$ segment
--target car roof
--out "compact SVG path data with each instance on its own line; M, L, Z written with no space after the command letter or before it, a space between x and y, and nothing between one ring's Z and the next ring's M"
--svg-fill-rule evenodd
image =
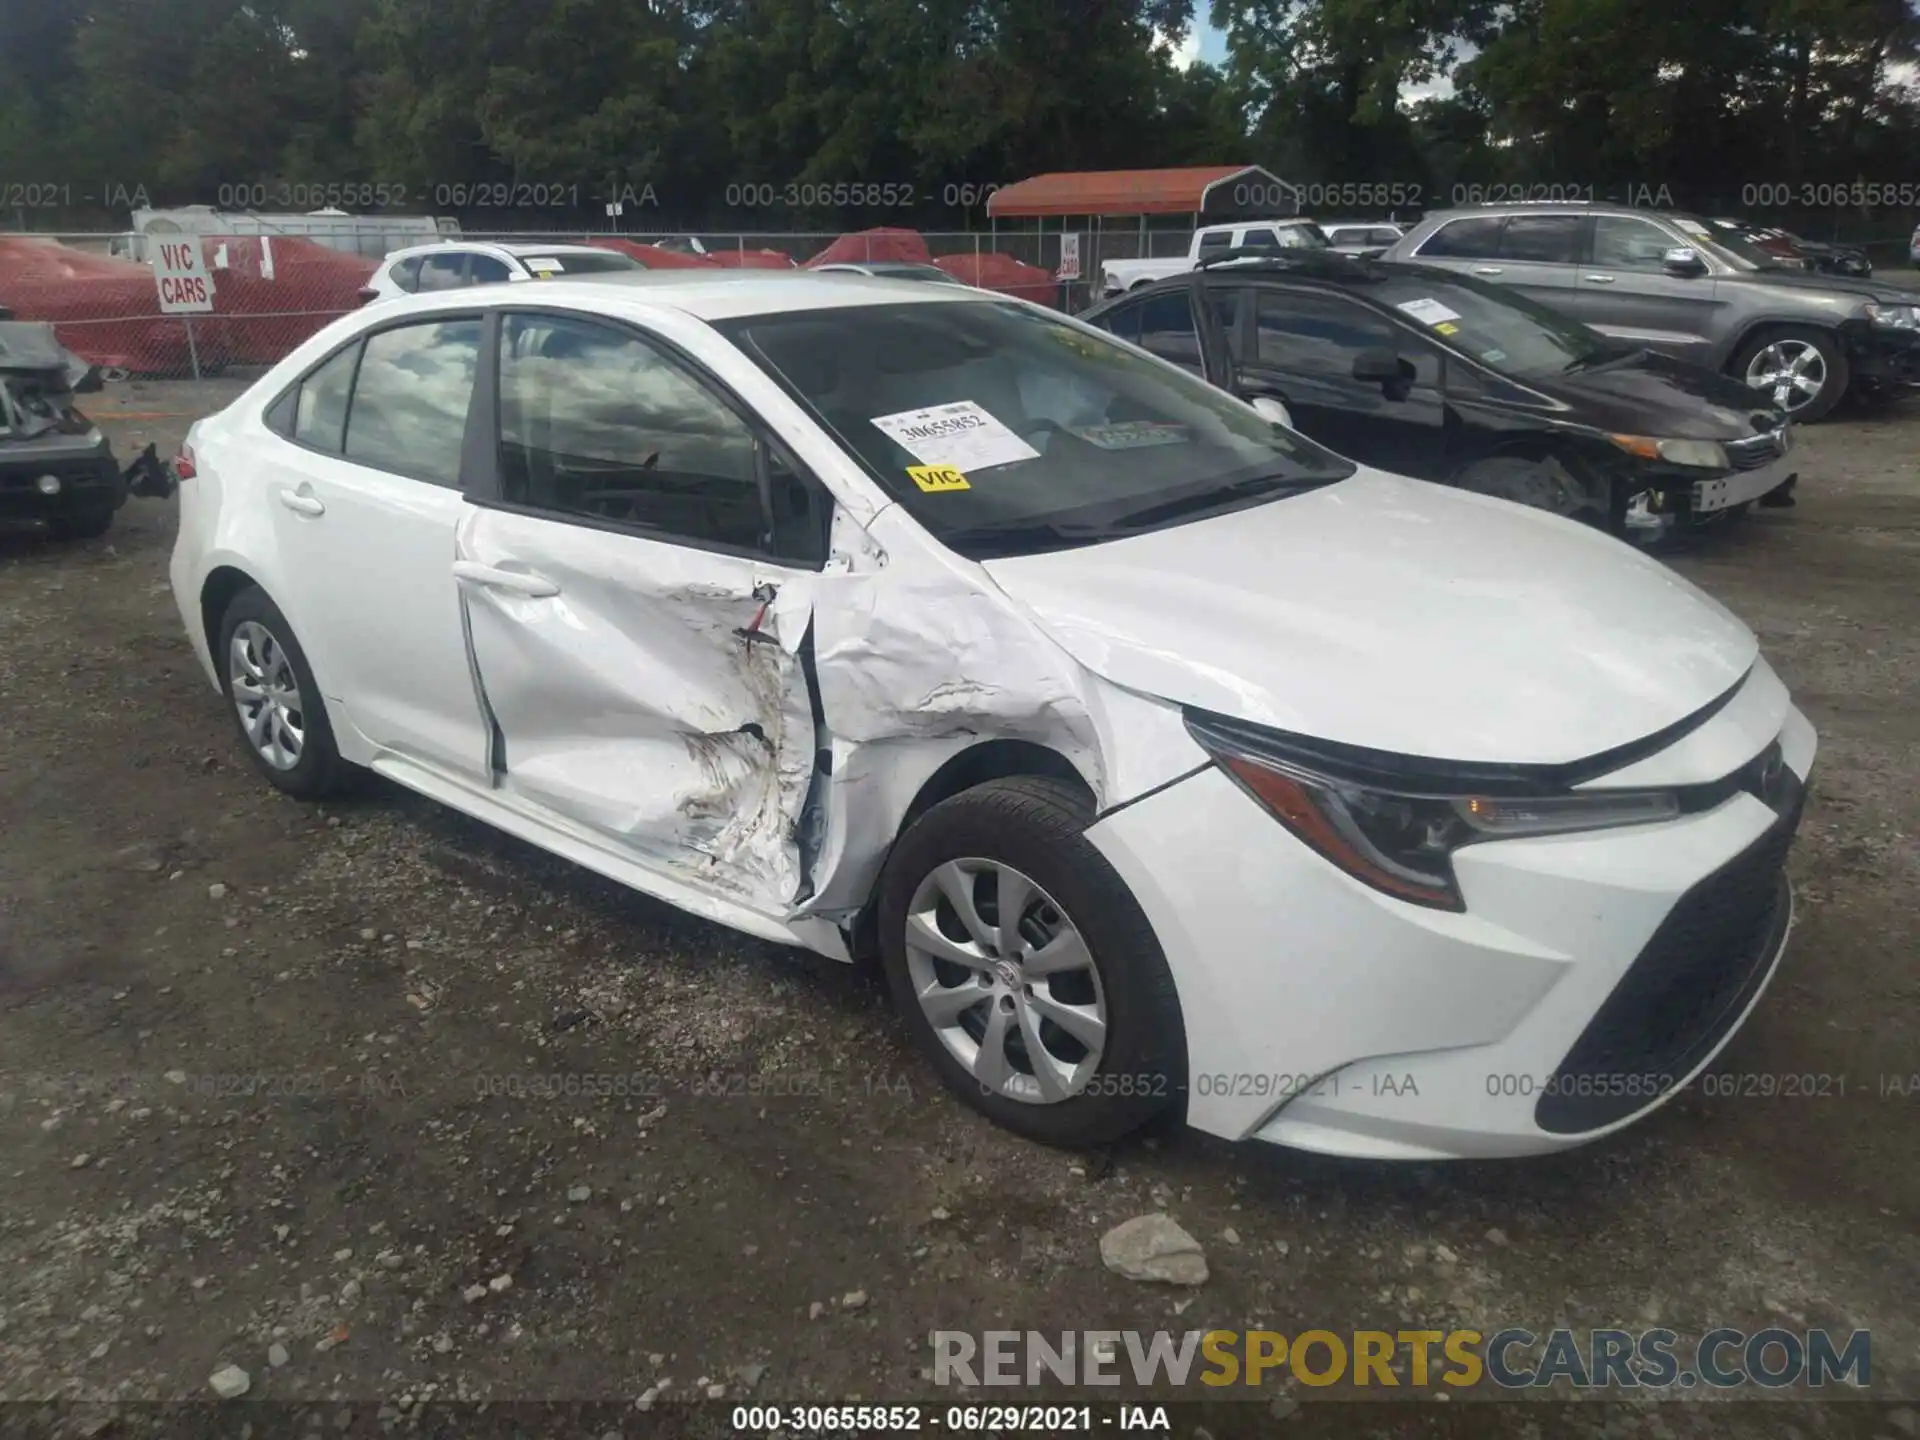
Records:
M1213 263L1131 290L1093 307L1102 311L1128 300L1189 285L1198 274L1216 281L1224 279L1278 286L1335 288L1361 301L1388 310L1394 308L1368 293L1371 286L1393 278L1429 279L1434 283L1461 283L1462 277L1449 269L1416 263L1379 260L1316 250L1281 256L1255 255L1223 263Z
M554 278L544 282L487 286L408 297L389 305L439 309L449 304L526 306L529 294L565 294L571 307L605 304L614 309L634 304L669 307L705 321L882 304L1021 303L996 293L963 286L931 286L922 282L839 272L724 270L639 270ZM381 314L404 313L384 305Z
M449 236L438 240L395 250L385 257L386 261L421 254L428 254L452 249L481 250L506 253L516 258L576 254L606 255L624 253L610 248L572 242L546 244L534 241L499 240Z
M1522 215L1560 212L1581 214L1626 216L1646 219L1683 220L1704 223L1702 217L1691 212L1602 201L1550 201L1540 200L1470 205L1427 212L1421 224L1463 218L1505 218Z

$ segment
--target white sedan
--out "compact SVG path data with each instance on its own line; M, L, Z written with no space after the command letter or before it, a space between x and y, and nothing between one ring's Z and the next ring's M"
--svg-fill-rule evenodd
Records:
M408 295L582 274L605 274L645 270L641 262L624 253L594 246L532 242L442 241L397 250L386 255L359 294L362 302L393 299Z
M320 796L365 768L649 894L748 933L850 960L878 956L918 1049L964 1100L1022 1134L1067 1145L1110 1141L1170 1109L1204 1131L1368 1158L1491 1156L1556 1150L1614 1130L1658 1106L1711 1060L1753 1007L1783 954L1793 905L1784 872L1816 739L1743 623L1660 564L1588 528L1522 507L1356 467L1161 360L1058 313L964 287L827 277L655 274L404 298L336 321L188 437L171 582L190 638L262 774L289 794Z

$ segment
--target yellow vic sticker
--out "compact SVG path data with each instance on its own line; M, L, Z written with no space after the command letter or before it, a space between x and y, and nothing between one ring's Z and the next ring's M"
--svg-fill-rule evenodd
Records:
M1436 332L1442 335L1449 336L1457 333L1459 327L1449 322L1441 322L1433 327Z
M923 465L907 467L907 473L921 491L928 493L937 493L970 489L970 485L965 475L956 467L949 465Z

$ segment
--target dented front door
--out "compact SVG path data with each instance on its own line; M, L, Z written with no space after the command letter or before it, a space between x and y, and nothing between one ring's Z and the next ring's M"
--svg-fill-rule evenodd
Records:
M511 312L499 317L490 338L481 414L469 432L473 506L460 526L452 562L461 593L476 687L492 733L490 780L507 798L628 855L772 916L786 913L800 888L796 825L812 774L814 710L799 653L809 619L807 573L782 557L815 554L820 512L813 492L741 406L691 361L650 335L574 313Z
M783 913L795 897L800 875L794 828L810 781L814 744L812 712L796 636L778 633L807 621L776 601L782 588L805 583L800 575L772 564L520 513L475 508L461 528L455 570L463 592L478 686L496 731L492 765L496 788L633 856L769 913Z

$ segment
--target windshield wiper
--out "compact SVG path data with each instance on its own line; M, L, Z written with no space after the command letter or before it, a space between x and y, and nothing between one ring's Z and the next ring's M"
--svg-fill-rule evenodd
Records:
M975 552L984 548L1002 554L1033 553L1083 546L1110 537L1111 532L1108 526L1025 520L1014 520L966 528L940 536L944 544L963 554L976 558Z
M1610 368L1644 357L1650 353L1646 347L1608 348L1596 350L1568 362L1563 368L1564 372L1586 371Z
M1228 506L1238 501L1260 495L1311 490L1335 483L1346 476L1338 475L1284 476L1262 475L1155 504L1117 517L1108 528L1117 532L1131 532L1170 520Z

